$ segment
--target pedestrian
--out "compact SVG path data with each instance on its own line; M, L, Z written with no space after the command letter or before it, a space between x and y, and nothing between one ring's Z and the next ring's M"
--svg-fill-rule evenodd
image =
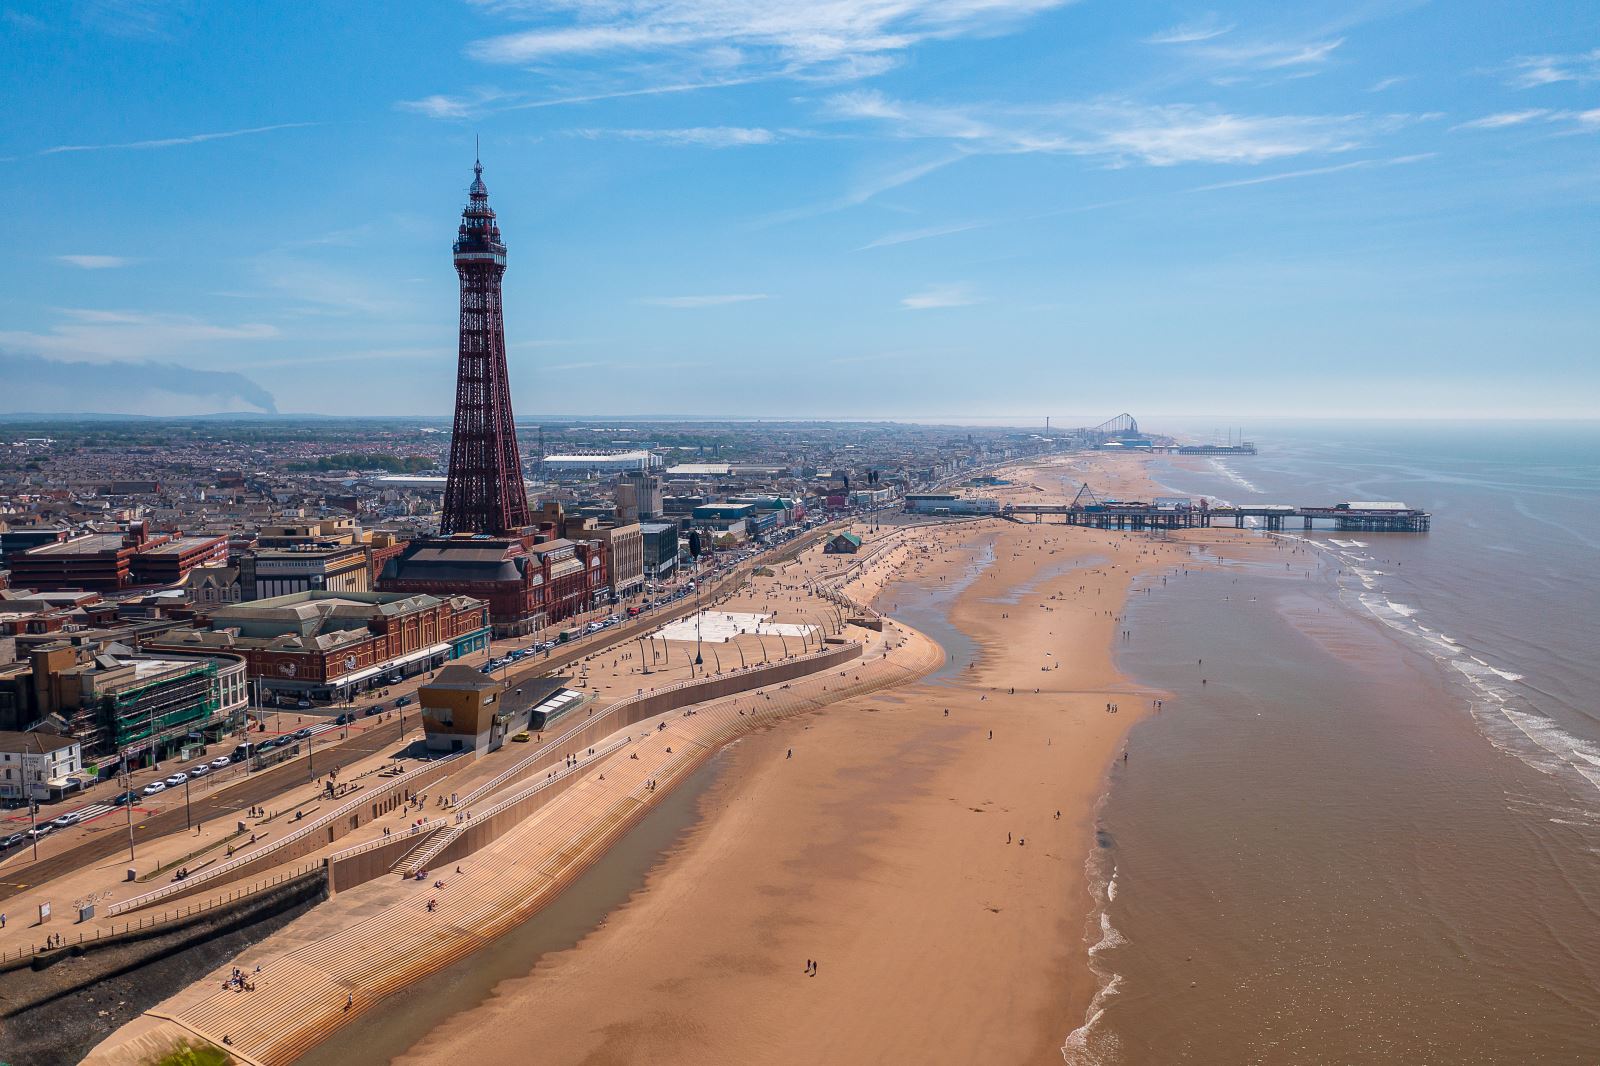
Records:
M344 1008L345 1012L347 1012L351 1010L353 1006L353 993L347 993L347 1001Z
M6 915L2 912L0 912L0 929L4 929L6 922Z

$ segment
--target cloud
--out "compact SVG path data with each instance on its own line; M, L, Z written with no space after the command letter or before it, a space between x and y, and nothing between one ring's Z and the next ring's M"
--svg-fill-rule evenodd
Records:
M1203 44L1191 49L1191 53L1218 66L1259 70L1279 70L1287 68L1318 65L1326 62L1344 42L1343 37L1318 41L1257 42L1234 44Z
M314 122L294 122L226 131L204 133L157 139L121 143L60 145L45 149L36 154L42 156L63 153L129 149L152 149L195 144L216 140L240 137L287 129L302 128L318 125Z
M474 117L483 113L489 105L514 95L494 89L476 89L465 95L453 96L435 94L416 100L400 101L394 106L399 110L406 111L437 119L462 119Z
M943 157L918 162L871 174L859 179L849 191L834 199L775 212L757 221L759 225L773 225L782 224L850 208L864 204L881 194L914 182L925 176L966 158L970 153L964 150Z
M1369 87L1368 91L1374 93L1383 92L1398 85L1410 80L1410 76L1403 76L1392 76L1381 79Z
M967 306L980 302L970 293L970 287L964 283L933 285L920 292L906 296L900 301L903 308L910 310L940 309Z
M278 336L278 330L271 325L256 323L221 325L184 315L65 308L60 313L65 317L46 332L0 331L0 343L34 354L94 361L105 361L170 358L176 351L226 342L270 339Z
M1028 17L1064 6L1069 0L837 0L813 3L779 0L480 0L481 5L501 14L540 19L538 27L473 41L466 50L469 57L491 64L522 65L598 55L664 55L703 66L800 78L857 78L882 72L896 62L898 55L924 41L1000 33Z
M762 77L735 77L706 80L693 80L624 89L599 91L530 99L526 93L501 92L497 90L478 90L466 95L452 96L438 94L417 100L401 101L395 105L398 109L439 119L471 118L491 113L574 105L624 98L672 94L749 84L766 80Z
M90 363L54 360L40 355L0 351L0 375L9 383L0 398L0 409L16 412L94 412L183 415L246 408L272 413L277 411L275 397L256 382L237 372L201 369L169 362L141 362L119 361Z
M888 234L873 240L854 250L862 251L914 242L973 230L989 225L985 222L967 222Z
M1178 25L1159 32L1145 39L1145 43L1156 45L1189 44L1210 40L1228 33L1234 28L1231 24L1222 24L1213 13L1202 19Z
M1519 125L1547 116L1551 113L1548 109L1527 109L1518 111L1496 113L1458 124L1451 129L1496 129Z
M1600 47L1586 52L1563 55L1518 56L1507 67L1509 85L1526 89L1565 82L1587 83L1600 79Z
M1572 123L1576 128L1560 132L1579 133L1600 127L1600 108L1582 111L1536 108L1517 111L1496 113L1458 124L1451 130L1472 129L1501 129L1537 122L1546 125Z
M720 306L769 299L768 294L713 294L642 298L640 302L645 304L676 309L695 309Z
M1151 105L1119 100L1026 107L957 108L892 101L873 91L834 95L827 105L837 119L879 122L896 137L945 139L957 142L968 151L1007 154L1038 152L1100 157L1117 166L1137 162L1160 167L1193 162L1253 164L1305 154L1342 152L1358 146L1375 129L1396 124L1396 117L1285 115L1240 115L1188 104Z
M779 140L779 134L764 128L732 127L691 127L671 129L581 129L573 131L576 135L592 139L611 137L630 140L653 141L676 145L708 147L717 148L769 144Z
M1319 176L1353 170L1411 164L1434 158L1433 152L1382 159L1363 159L1335 165L1284 172L1244 179L1215 183L1196 187L1190 191L1201 192L1265 184L1308 177Z
M78 254L74 255L59 255L55 257L58 261L89 270L116 268L132 264L138 260L130 258L110 255Z

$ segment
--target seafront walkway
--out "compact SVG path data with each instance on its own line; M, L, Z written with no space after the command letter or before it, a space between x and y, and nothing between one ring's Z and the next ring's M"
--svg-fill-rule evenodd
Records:
M632 740L583 768L583 776L536 813L472 855L416 880L386 876L329 900L224 967L161 1004L96 1048L84 1062L98 1066L132 1066L154 1050L180 1040L203 1040L225 1048L242 1062L272 1066L291 1062L349 1018L411 982L474 951L539 911L647 811L654 797L672 789L722 745L753 728L924 676L943 661L938 645L916 632L890 622L867 658L763 690L747 692L645 720L595 745L597 751L623 736ZM254 990L239 992L225 986L234 965L245 971Z

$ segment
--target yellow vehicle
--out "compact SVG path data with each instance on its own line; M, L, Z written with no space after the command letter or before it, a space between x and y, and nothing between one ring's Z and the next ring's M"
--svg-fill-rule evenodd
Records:
M520 743L525 743L529 742L531 738L529 732L523 731L513 736L512 741Z

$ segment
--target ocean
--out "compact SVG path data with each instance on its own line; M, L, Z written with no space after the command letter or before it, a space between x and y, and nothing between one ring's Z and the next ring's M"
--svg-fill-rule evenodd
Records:
M1153 475L1174 492L1237 502L1325 504L1354 500L1400 500L1434 513L1428 535L1285 531L1270 561L1159 577L1131 599L1120 665L1132 678L1170 693L1161 711L1136 727L1101 808L1089 876L1099 905L1088 921L1092 960L1104 988L1064 1051L1068 1063L1600 1063L1600 524L1600 424L1422 423L1264 425L1252 434L1259 456L1158 461Z

